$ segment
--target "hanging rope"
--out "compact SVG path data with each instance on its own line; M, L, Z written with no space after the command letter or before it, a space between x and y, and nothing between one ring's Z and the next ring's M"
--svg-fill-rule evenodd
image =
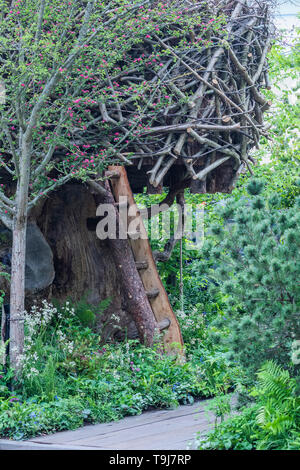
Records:
M181 191L176 197L177 204L180 206L181 210L179 211L178 230L180 238L180 281L179 285L180 295L180 306L182 313L184 310L184 297L183 274L183 241L185 221L185 204L184 191Z
M181 311L184 312L184 294L183 275L183 235L180 240L180 299Z

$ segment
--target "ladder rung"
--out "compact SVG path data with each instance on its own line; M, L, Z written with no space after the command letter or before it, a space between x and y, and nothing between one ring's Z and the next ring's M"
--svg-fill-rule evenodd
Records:
M116 205L119 209L125 208L127 209L129 205L128 201L126 202L117 202Z
M157 297L159 293L160 292L158 288L154 288L148 291L146 291L146 294L149 299Z
M141 233L140 231L136 231L134 232L128 232L128 235L130 239L136 240L140 238L141 237Z
M127 234L128 242L132 251L133 261L141 279L143 286L144 297L147 295L154 319L156 319L156 326L158 331L162 332L163 340L167 354L173 354L179 352L184 359L184 353L181 347L179 351L172 346L173 343L178 343L183 346L182 338L177 320L169 302L165 289L162 284L154 261L152 257L151 249L145 228L143 224L144 214L144 210L138 210L134 200L134 198L124 166L111 165L105 173L107 179L111 179L111 188L115 201L122 201L121 196L127 196L129 202L129 206L126 211L130 222L132 218L130 209L131 205L137 210L133 212L135 217L140 217L140 231L138 225L128 225L124 223L125 234ZM121 218L123 212L119 209Z
M120 173L118 171L112 170L111 171L107 171L105 172L105 176L108 178L114 178L119 179L120 177Z
M164 319L158 323L158 325L161 332L163 330L169 328L170 324L171 324L171 322L169 318L166 318Z
M136 267L138 270L147 269L148 267L148 263L145 259L145 261L139 261L135 262Z

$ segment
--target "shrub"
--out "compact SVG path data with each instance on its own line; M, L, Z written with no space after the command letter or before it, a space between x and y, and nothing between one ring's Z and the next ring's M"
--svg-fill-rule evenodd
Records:
M218 449L248 450L252 449L263 450L300 450L300 398L297 392L296 379L290 377L289 372L272 361L267 361L257 373L258 385L252 390L251 394L256 400L255 404L242 409L241 414L233 417L222 423L204 439L198 438L198 449Z
M109 305L112 299L106 299L100 302L96 305L92 305L87 302L86 297L77 302L72 303L69 299L69 304L73 307L75 314L81 322L83 326L88 327L92 327L96 324L97 315L102 315L105 311L105 310Z
M264 361L274 358L281 364L289 363L292 369L290 354L292 342L300 338L299 299L299 284L294 281L300 276L299 197L294 207L286 209L280 208L280 199L275 195L264 197L262 183L252 179L248 185L248 198L226 204L219 212L225 222L224 227L211 227L213 235L205 244L203 253L215 269L211 269L211 276L216 284L210 289L221 291L226 298L225 315L221 315L214 324L218 327L226 329L230 334L224 335L225 341L232 352L231 357L241 363L251 378Z
M173 407L181 403L192 404L195 398L212 396L218 391L233 385L237 371L228 362L223 353L218 354L202 345L194 345L192 349L194 353L185 364L175 356L169 356L162 353L160 343L149 349L136 341L115 344L109 343L103 346L101 336L91 328L83 326L70 302L58 308L44 301L41 307L34 307L32 312L25 316L25 347L23 360L23 377L19 383L14 383L13 394L9 387L10 371L0 378L0 435L17 439L23 439L43 433L48 433L64 429L72 429L84 424L116 420L128 415L136 415L149 408ZM197 334L201 337L203 328L202 324ZM200 360L200 353L204 356L206 360ZM192 320L196 322L196 312Z

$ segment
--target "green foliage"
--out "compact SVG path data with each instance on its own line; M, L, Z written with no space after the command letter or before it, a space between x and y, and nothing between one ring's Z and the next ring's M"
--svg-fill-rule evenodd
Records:
M0 290L0 318L2 318L2 308L4 301L5 294L4 292ZM5 274L6 273L1 273L0 271L0 276Z
M252 393L253 396L258 396L258 401L263 404L258 410L256 419L259 426L263 432L257 447L259 449L279 448L277 446L289 447L291 436L295 437L298 431L298 439L300 436L300 397L296 395L296 379L291 379L287 370L284 370L275 363L270 361L263 365L258 374L258 387Z
M70 307L74 309L75 314L79 319L81 324L85 327L92 327L95 325L97 316L102 315L109 306L111 302L110 298L104 300L100 302L96 305L92 305L88 303L85 296L79 301L73 303L69 298Z
M83 326L76 311L76 304L80 309L88 305L83 301L73 305L69 302L62 306L55 307L45 301L41 307L34 307L32 312L25 317L25 347L23 360L23 378L15 387L13 395L8 386L11 375L5 374L0 378L0 436L22 439L39 434L74 428L84 424L116 420L128 415L134 415L153 407L173 407L181 404L192 404L195 398L212 396L216 393L227 391L236 382L239 372L236 366L228 362L225 352L217 353L213 348L197 342L189 348L188 361L184 363L176 356L167 356L161 350L161 345L157 344L152 348L148 348L135 341L115 344L111 343L102 345L102 335L93 328ZM199 337L205 338L204 327L197 332ZM181 319L182 324L189 321L187 317Z
M265 92L273 102L272 111L267 117L271 127L272 141L262 139L261 148L252 155L260 161L255 170L256 180L242 174L232 195L222 196L223 209L215 210L220 196L210 194L206 214L208 244L202 254L203 258L197 261L199 275L205 275L207 279L215 279L216 284L210 283L210 297L222 291L226 298L226 306L221 306L224 313L214 320L214 328L210 324L211 341L223 339L231 351L229 357L242 363L245 369L235 389L243 394L238 397L248 406L240 409L238 414L220 425L204 440L199 436L199 449L231 449L240 450L263 449L281 449L300 450L299 419L299 398L300 392L299 365L299 292L296 283L298 272L292 271L299 262L299 236L299 138L299 86L299 47L293 47L289 54L283 47L275 45L269 55L273 85L279 92ZM258 382L251 393L251 399L256 401L249 406L249 382L253 383L255 373L268 356L278 360L289 370L283 369L271 360L262 366L258 376ZM276 290L294 296L290 300L290 307L276 296ZM285 89L284 80L293 86L293 90ZM270 300L273 295L274 307ZM207 267L212 268L209 275Z
M258 429L256 421L256 416L257 406L253 406L243 410L243 414L228 419L217 427L215 430L208 434L207 438L203 438L199 435L196 440L197 446L199 450L251 450L255 449L255 442L252 437L253 433L253 429Z
M267 119L271 123L272 141L262 138L261 147L254 155L261 163L254 168L256 179L243 174L231 195L212 194L195 195L186 190L186 203L205 205L205 224L206 244L200 252L188 250L186 239L183 244L184 311L178 311L178 317L186 347L187 361L184 365L176 358L163 355L158 345L147 349L136 341L116 344L102 343L107 339L95 329L96 314L103 313L108 304L104 303L92 308L85 300L56 307L46 304L27 318L23 377L12 395L9 387L12 371L0 372L0 435L20 439L64 429L73 429L83 424L115 420L154 407L168 407L183 403L192 403L195 398L217 396L213 404L217 427L205 442L199 443L200 448L217 449L299 449L299 288L295 281L299 276L299 143L296 136L299 123L299 102L291 103L291 93L285 91L279 96L268 90L266 94L273 102L273 108ZM31 186L32 197L55 186L53 172L64 174L74 165L75 176L83 179L102 167L115 150L124 150L124 143L117 138L109 149L98 148L102 138L114 130L114 124L95 122L98 139L89 149L72 147L68 135L78 124L89 127L94 91L102 103L113 98L115 91L106 85L106 74L111 75L118 66L123 74L132 64L132 52L153 28L153 23L141 26L126 14L126 4L121 3L120 13L124 12L111 29L102 30L100 35L106 46L96 48L93 42L67 73L61 76L51 98L57 107L44 106L34 134L34 144L43 156L49 145L57 145L61 150L70 152L70 160L48 165ZM10 73L16 78L8 85L9 103L18 92L22 100L29 104L27 115L41 93L35 81L47 78L51 67L58 64L63 48L53 38L48 41L43 36L41 44L45 50L41 61L35 48L28 48L37 74L31 83L31 72L22 63L10 64ZM159 270L175 310L179 308L179 270L180 250L177 244L168 263L159 263ZM295 76L299 68L299 51L284 55L276 46L270 56L272 79L279 85L282 77ZM253 386L259 368L256 384L250 393L252 404L239 410L240 414L223 421L230 411L230 391L241 391L249 405L249 384ZM138 111L134 126L138 127L143 114L141 101L152 92L146 85L137 85L134 105ZM164 28L174 23L174 13L168 7L161 16L159 9L152 11L154 20L165 22ZM165 198L164 194L160 196L138 195L137 201L147 206ZM53 137L59 110L68 108L60 134ZM15 115L9 130L16 143L20 128ZM132 98L132 92L121 83L119 89L120 101ZM96 72L83 80L76 70L92 66ZM162 251L166 240L163 233L161 239L152 242L152 248ZM50 31L55 22L56 9L46 12ZM163 98L159 105L145 126L167 105ZM32 31L29 27L24 44L31 44ZM21 89L12 86L21 79L27 85ZM26 22L26 5L22 11L21 28ZM140 72L146 65L140 61L134 64ZM86 168L80 167L86 157L90 161ZM72 40L67 36L65 45L71 48ZM5 28L16 27L12 20ZM186 22L178 33L189 27ZM2 38L6 48L9 40ZM3 147L4 162L7 157Z
M300 341L298 340L297 340L292 343L292 350L291 359L293 364L298 365L300 364Z
M2 358L7 344L4 344L4 348L0 348L1 359L0 366L0 402L3 400L8 399L11 394L10 387L11 379L12 379L14 375L12 370L10 369L5 369L4 364L2 364Z
M292 366L290 359L291 342L300 337L299 298L299 286L295 281L300 275L299 207L297 201L295 206L285 209L279 209L277 203L277 194L266 196L261 181L253 180L248 185L249 196L236 201L229 201L225 208L219 208L219 215L226 221L221 231L213 231L213 237L207 240L203 248L203 255L209 258L212 267L210 275L215 282L210 289L223 292L226 303L224 310L225 315L218 318L215 324L228 330L230 334L223 339L232 352L232 356L241 363L246 370L249 378L253 377L256 370L267 359L275 358L282 364L288 363Z
M262 192L263 188L263 182L259 180L255 179L253 179L248 183L247 188L248 193L253 196L258 195Z
M290 377L289 372L272 361L267 361L258 372L258 382L251 394L256 400L256 404L242 409L239 415L233 417L222 423L204 440L199 438L199 448L204 449L265 450L299 450L300 436L300 398L296 391L296 380Z
M218 424L218 418L220 419L220 423L224 422L224 420L225 416L230 414L231 412L231 403L232 395L227 393L228 394L223 394L225 393L217 395L213 400L212 398L211 402L205 407L206 411L213 411L215 415L215 428L217 428Z

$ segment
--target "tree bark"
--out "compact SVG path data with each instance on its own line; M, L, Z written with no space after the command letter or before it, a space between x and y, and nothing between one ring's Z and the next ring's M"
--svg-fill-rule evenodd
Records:
M10 309L10 341L9 345L10 357L10 365L15 371L17 377L21 369L20 358L23 352L24 338L24 324L23 320L25 306L24 308L25 271L26 225L26 221L17 220L14 225L13 232L12 260L11 271Z
M12 234L13 234L11 269L10 309L10 341L9 345L10 357L10 365L15 371L16 379L20 374L22 365L20 360L23 352L24 342L24 322L25 300L25 268L26 246L27 213L28 201L28 195L30 168L30 145L28 140L23 136L22 151L20 162L20 177L18 183L16 198L16 213L14 217Z
M110 238L109 243L114 260L122 281L124 296L126 300L128 313L132 316L138 331L140 341L148 346L152 345L156 333L160 332L147 296L136 266L135 261L128 239ZM107 194L104 198L100 196L99 202L113 205L115 209L117 225L117 233L119 232L118 227L120 222L114 199L107 181L106 186Z

